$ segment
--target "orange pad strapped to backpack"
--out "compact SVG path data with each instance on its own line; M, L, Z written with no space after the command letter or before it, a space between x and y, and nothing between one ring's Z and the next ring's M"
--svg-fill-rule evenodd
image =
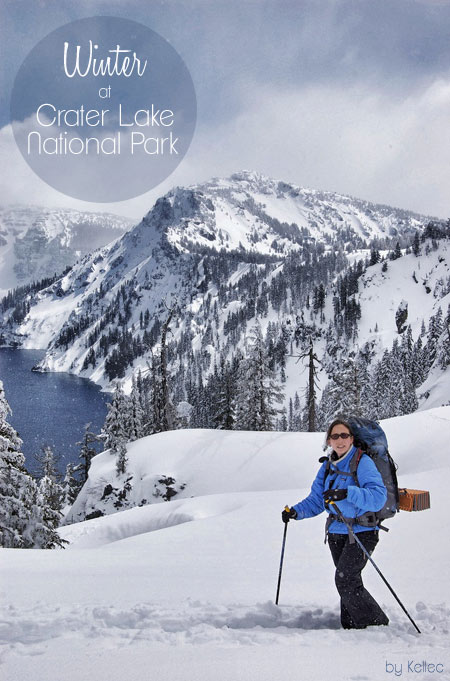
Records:
M399 510L410 511L422 511L430 508L430 495L429 491L418 490L403 488L399 488Z

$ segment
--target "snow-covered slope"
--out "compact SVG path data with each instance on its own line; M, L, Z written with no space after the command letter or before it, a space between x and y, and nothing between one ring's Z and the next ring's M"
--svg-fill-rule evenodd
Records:
M352 349L362 348L366 344L375 358L380 358L385 349L390 349L394 341L401 342L401 338L396 321L396 312L403 307L406 313L404 327L410 324L413 340L417 339L421 333L422 325L428 326L430 318L440 310L445 318L450 302L450 240L439 242L439 249L424 251L418 258L412 253L406 254L397 260L389 261L387 269L384 273L381 262L368 268L359 281L358 293L354 296L361 308L361 315L357 325L357 337ZM436 366L418 391L420 409L428 409L448 404L450 400L450 367L444 373ZM296 372L295 358L287 358L286 372L288 376L287 392L293 394L298 388L298 365ZM333 319L334 315L332 295L328 295L325 303L323 321L321 326L324 330ZM325 354L326 341L322 338L317 341L316 351L320 357ZM326 372L323 367L318 369L322 389L326 382Z
M29 206L0 207L0 294L11 288L61 273L66 267L73 264L78 258L115 239L132 226L133 221L107 213L92 213L61 209L46 209Z
M450 407L444 407L383 422L398 467L400 484L431 491L431 509L420 513L401 513L389 523L390 532L382 536L373 557L422 631L418 635L370 564L364 571L364 582L390 616L390 627L378 630L348 631L340 630L338 597L333 582L333 567L328 548L323 545L324 517L289 523L279 605L274 605L282 537L281 508L306 496L321 453L321 434L251 433L228 433L217 431L174 432L147 438L129 446L130 469L151 492L154 476L167 473L188 484L169 504L156 498L154 503L62 528L61 533L72 542L65 551L2 550L1 572L3 667L7 680L52 681L77 681L81 678L111 681L167 678L171 681L212 678L222 681L293 679L320 681L331 676L338 681L357 679L373 681L394 677L393 664L404 678L449 679L448 621L450 614L450 583L445 567L449 560L447 504L448 457L446 447L450 434ZM90 478L100 487L114 479L113 465L106 452L95 460ZM442 666L443 672L408 672L408 664L424 664Z

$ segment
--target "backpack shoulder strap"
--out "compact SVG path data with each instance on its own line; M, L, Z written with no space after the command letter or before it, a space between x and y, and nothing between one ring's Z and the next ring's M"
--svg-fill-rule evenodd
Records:
M358 487L359 483L357 475L357 469L362 456L364 453L359 447L353 456L350 462L349 469L354 479Z

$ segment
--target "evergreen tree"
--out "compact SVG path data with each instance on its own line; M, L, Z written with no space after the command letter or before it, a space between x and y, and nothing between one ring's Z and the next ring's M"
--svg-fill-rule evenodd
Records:
M35 547L46 549L52 549L57 547L61 547L68 542L62 539L57 532L62 516L63 489L52 473L52 460L53 454L50 448L46 448L47 466L47 474L42 477L39 483L37 498L35 522L36 524L34 535L34 539Z
M221 362L220 379L218 386L218 391L215 411L213 415L213 424L216 429L232 430L235 422L235 377L229 363L222 358Z
M428 368L432 367L436 359L439 341L441 335L443 330L443 318L442 309L439 307L436 313L430 319L427 337L427 342L425 348L425 355L427 359Z
M132 381L132 387L128 402L126 430L127 430L128 441L134 441L144 436L144 410L142 405L140 393L137 382L133 374Z
M7 420L11 410L5 396L2 382L0 380L0 546L8 548L31 548L35 542L31 531L32 512L37 491L37 485L25 469L25 457L20 451L22 442L17 433Z
M59 499L58 490L49 484L50 478L44 476L38 486L25 469L25 457L20 451L22 442L17 433L8 422L7 418L11 411L5 396L2 382L0 380L0 546L7 548L54 548L65 543L56 532L60 516L50 508L50 504L56 505L55 499ZM47 470L51 470L50 462Z
M449 304L444 322L443 323L443 330L439 342L438 354L437 358L439 363L440 368L444 370L450 365L450 304Z
M66 467L65 477L62 484L63 494L63 507L72 506L76 499L81 488L81 484L79 480L75 477L75 468L73 464L69 463Z
M286 432L288 430L288 426L287 411L285 407L283 407L281 411L281 416L277 421L277 430L282 432Z
M288 429L290 432L294 431L294 426L293 428L294 423L293 402L292 398L289 398L288 420Z
M34 457L37 463L37 468L34 477L40 479L46 476L59 481L61 477L58 470L58 464L60 460L60 456L56 457L52 449L49 445L44 445L40 454L35 454Z
M105 449L110 449L111 453L116 456L116 471L118 476L126 472L127 457L126 454L126 444L127 440L126 421L128 410L128 401L125 395L121 384L117 382L112 400L107 406L108 410L103 429L105 444Z
M97 455L97 451L93 446L94 443L102 442L105 438L96 434L90 430L91 423L87 423L84 428L84 433L82 441L76 442L77 446L81 446L80 454L79 455L80 463L74 468L73 472L79 472L80 476L79 480L80 488L84 485L87 480L92 458Z
M367 403L370 381L367 369L367 365L362 358L350 358L340 360L333 368L331 378L323 392L319 409L321 427L325 427L330 421L339 416L343 417L351 415L370 417Z
M410 374L409 376L413 386L416 390L424 381L427 374L427 364L424 352L422 336L419 337L413 346L410 365Z
M401 414L404 415L409 414L415 412L418 408L418 401L415 389L409 376L405 375L402 381L401 385L400 404Z
M413 253L417 258L420 254L421 247L420 244L420 237L418 231L416 231L413 238L412 247L412 251Z
M320 321L323 322L323 311L325 303L326 291L323 283L321 283L314 288L313 297L313 309L315 314L320 311Z
M385 350L381 359L376 365L373 372L372 383L372 387L369 405L373 418L380 419L389 418L401 414L401 410L400 403L402 391L402 384L401 379L403 374L401 363L395 353Z
M253 334L247 340L247 357L241 362L239 379L237 387L236 410L236 419L235 428L241 430L264 431L274 430L275 420L280 411L274 404L282 402L282 391L276 380L275 373L269 368L269 360L260 325L256 324L253 328Z
M389 253L389 258L390 260L394 260L398 259L402 257L401 246L400 248L400 244L397 240L394 250Z
M118 477L126 473L128 460L127 456L127 452L126 445L124 441L120 441L118 445L117 453L116 458L116 473Z
M154 433L153 414L152 382L152 367L148 364L148 370L144 377L140 369L139 370L136 379L136 388L138 392L140 402L142 409L142 431L144 436Z
M372 266L380 262L381 257L378 249L372 248L371 251L370 255L369 266Z
M297 392L295 392L294 399L293 423L293 431L297 432L301 431L302 427L302 414L301 403L300 398Z
M60 482L60 475L53 450L50 446L44 446L41 454L35 457L39 464L39 481L33 510L34 520L34 548L51 549L62 546L67 542L60 537L57 530L61 522L64 499L64 491L63 486Z

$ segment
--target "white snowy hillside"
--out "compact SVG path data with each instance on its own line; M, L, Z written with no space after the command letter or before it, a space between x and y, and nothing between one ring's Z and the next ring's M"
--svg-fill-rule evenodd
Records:
M78 258L115 239L132 226L132 220L106 213L93 213L64 209L46 209L30 206L11 206L0 208L0 293L4 293L8 289L52 276L56 273L60 273L68 266L73 264Z
M354 412L354 405L337 405L336 394L349 392L342 383L345 363L351 359L359 373L358 384L379 387L362 398L370 415L384 418L449 403L450 340L448 307L450 300L450 227L403 210L373 204L337 194L303 189L246 171L187 188L177 188L160 198L142 221L116 241L87 255L51 285L26 292L11 292L0 305L0 342L7 345L47 350L39 369L46 371L65 371L89 378L110 391L119 379L129 394L133 377L147 373L161 347L161 330L172 306L176 306L166 340L172 404L211 405L210 413L191 412L187 427L215 427L214 382L231 384L232 401L238 402L236 377L255 325L261 326L267 363L283 390L282 412L273 428L299 430L308 373L297 359L313 344L317 359L317 402L323 394L322 421L339 408ZM389 384L389 397L379 395Z
M43 551L3 549L0 568L2 663L4 679L38 681L115 681L168 680L269 681L280 679L355 681L378 681L385 678L450 679L449 627L450 599L447 493L449 470L450 406L383 421L391 452L397 462L400 485L431 491L431 509L417 513L402 512L389 522L390 532L382 534L373 558L421 630L419 635L370 564L363 572L365 583L391 619L388 627L348 631L340 629L338 596L334 584L334 570L328 547L323 544L324 516L288 524L279 606L274 605L283 530L280 514L285 504L293 504L307 494L322 452L322 434L228 432L203 430L170 432L145 438L128 446L128 477L132 476L132 499L138 503L145 494L148 504L61 528L60 533L71 542L66 550ZM117 486L113 458L107 452L94 459L89 481L83 493L84 505L103 495L105 485ZM186 486L169 502L151 496L157 477L170 476Z

